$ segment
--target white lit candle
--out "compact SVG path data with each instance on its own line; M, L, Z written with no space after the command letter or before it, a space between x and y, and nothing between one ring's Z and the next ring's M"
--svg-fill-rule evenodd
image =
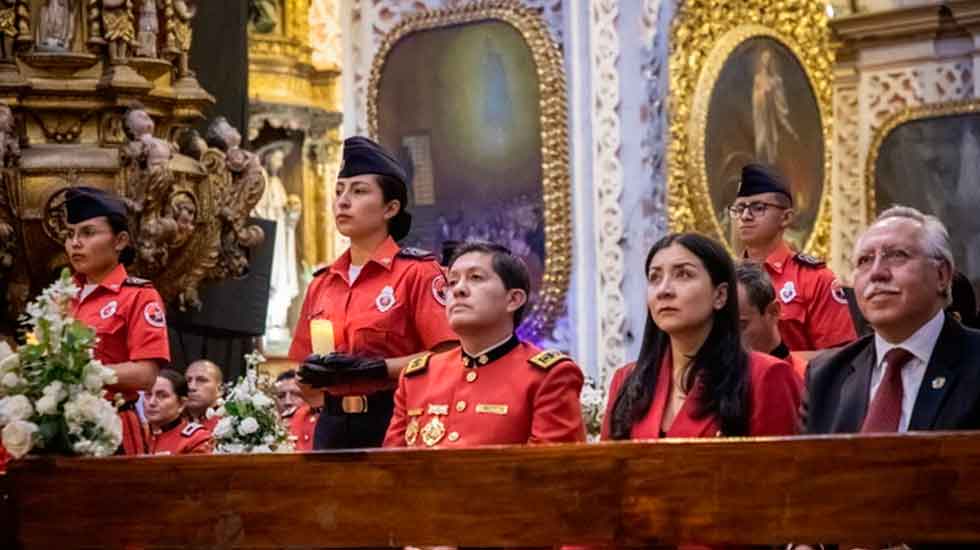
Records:
M310 330L312 349L313 353L323 355L334 352L335 347L333 327L331 321L323 319L315 319L310 321Z

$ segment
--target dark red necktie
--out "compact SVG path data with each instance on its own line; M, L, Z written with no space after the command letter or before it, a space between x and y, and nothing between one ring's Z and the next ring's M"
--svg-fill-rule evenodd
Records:
M884 371L882 379L861 428L861 433L884 432L897 432L899 427L903 399L902 368L915 356L903 348L893 348L885 354L883 365Z

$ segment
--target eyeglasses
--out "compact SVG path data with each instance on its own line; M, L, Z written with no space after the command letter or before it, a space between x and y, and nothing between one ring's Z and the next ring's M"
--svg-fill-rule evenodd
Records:
M756 217L764 215L768 208L775 208L784 210L789 208L789 207L772 203L757 201L758 202L732 204L728 208L729 213L736 218L741 218L746 211L750 213L752 217Z
M877 252L873 251L858 256L854 264L855 270L862 273L870 270L875 264L877 259L881 266L890 269L899 268L905 265L915 257L922 257L926 255L919 252L914 252L899 248L886 248ZM931 260L936 258L929 257Z

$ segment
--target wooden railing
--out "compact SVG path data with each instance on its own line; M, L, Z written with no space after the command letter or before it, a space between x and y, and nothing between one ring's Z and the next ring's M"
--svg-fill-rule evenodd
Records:
M490 548L521 548L575 545L656 546L683 542L777 544L791 541L980 542L980 432L872 437L824 437L742 440L670 440L654 443L479 448L453 451L368 451L281 455L87 459L30 459L14 464L3 480L1 547L31 549L113 547L384 548L411 545L443 545Z

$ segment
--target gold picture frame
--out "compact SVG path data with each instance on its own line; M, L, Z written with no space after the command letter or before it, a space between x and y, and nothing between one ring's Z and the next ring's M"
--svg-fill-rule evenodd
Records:
M369 133L377 140L379 135L379 99L382 74L386 60L399 41L413 33L484 22L503 22L517 30L531 52L537 76L541 134L541 159L544 241L543 271L536 301L522 323L522 335L546 338L562 313L570 279L572 226L571 221L571 199L565 75L560 51L540 16L534 11L513 0L477 2L460 7L421 12L402 21L385 36L373 61L368 88L367 114Z
M816 205L813 223L802 245L803 250L815 256L828 257L830 246L831 204L832 108L832 70L834 59L826 15L822 3L806 0L746 0L729 4L723 9L706 2L687 2L675 18L672 30L673 49L670 55L671 118L668 151L668 211L671 231L696 231L714 237L734 251L734 246L726 236L713 206L706 159L707 127L712 94L727 63L738 47L753 39L764 39L777 43L793 56L808 80L819 115L820 136L823 153L817 164L822 167L821 190Z
M869 223L877 217L879 210L895 204L910 206L939 218L947 227L952 252L957 269L969 278L975 289L980 289L980 228L980 221L975 216L980 203L980 138L980 99L962 101L947 102L908 108L898 112L886 119L873 136L867 159L864 182Z
M865 180L867 215L869 222L877 217L877 199L876 195L877 167L881 148L885 141L896 129L905 124L935 118L940 118L976 114L980 115L980 100L973 99L963 101L947 102L908 108L897 112L887 118L877 130L872 139L866 163Z

